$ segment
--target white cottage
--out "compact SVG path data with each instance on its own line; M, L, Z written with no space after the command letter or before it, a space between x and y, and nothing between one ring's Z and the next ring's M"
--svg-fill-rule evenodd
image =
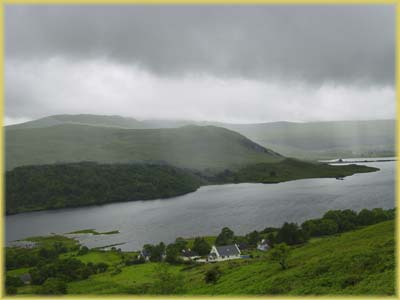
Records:
M262 239L260 243L257 245L257 249L263 251L267 251L271 248L270 247L268 243L267 240L263 239Z
M212 248L209 255L207 260L210 262L214 262L234 259L238 259L241 258L241 252L237 245L235 243L234 245L218 246L212 246Z

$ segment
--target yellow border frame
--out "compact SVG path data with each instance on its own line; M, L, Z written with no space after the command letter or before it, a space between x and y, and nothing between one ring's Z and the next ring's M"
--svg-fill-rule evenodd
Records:
M251 5L260 4L271 5L275 4L294 5L298 4L303 5L332 5L336 4L347 5L381 5L390 4L395 5L396 13L396 34L395 69L396 111L396 156L399 156L400 144L400 126L399 122L400 110L400 95L398 91L400 84L400 63L399 59L400 43L400 0L246 0L132 0L20 0L0 0L0 71L0 125L4 126L4 32L4 6L21 4L30 5L50 4L87 5L94 5L105 4L109 5L128 4L161 5L167 4L172 5L182 4L189 5L220 5L224 4L241 5ZM51 296L46 297L30 296L5 296L3 283L4 269L0 272L0 295L1 299L15 299L17 298L40 299L46 298L51 299L57 298L70 299L283 299L351 299L400 299L399 291L400 283L400 269L398 265L400 254L400 232L399 228L400 224L400 217L396 211L396 227L395 231L396 239L396 287L395 296L294 296L184 296L150 296L120 295L98 296L90 295L76 296L70 295L57 297ZM4 176L0 176L1 197L0 214L1 222L0 245L4 245L4 202ZM400 195L399 180L397 176L397 171L400 167L400 161L396 160L395 206L397 210L398 200ZM4 175L4 151L1 151L0 160L0 172ZM4 268L4 247L0 247L0 266ZM0 130L0 149L4 149L4 130Z

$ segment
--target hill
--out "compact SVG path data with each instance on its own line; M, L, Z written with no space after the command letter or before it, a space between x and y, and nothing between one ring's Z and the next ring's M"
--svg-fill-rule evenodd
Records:
M16 129L39 128L44 128L59 125L67 124L86 125L104 127L110 127L132 129L138 129L149 128L147 125L133 118L124 117L118 116L101 115L81 114L76 115L55 115L42 118L36 120L30 121L24 123L12 125L5 127L9 130Z
M168 284L179 284L179 294L184 295L252 295L256 296L267 295L314 295L391 296L395 295L395 224L393 220L383 222L352 231L332 236L311 239L307 244L291 247L287 269L282 270L278 263L270 259L270 252L252 251L253 258L221 262L214 264L165 264L166 271L160 275L160 263L147 263L127 266L125 262L138 254L112 251L91 250L85 254L79 254L71 240L55 236L54 237L29 239L38 243L49 246L57 242L69 247L69 251L59 255L64 259L73 258L85 263L97 264L105 261L109 266L107 271L92 275L86 279L74 279L67 282L66 292L71 295L76 294L92 295L123 294L147 294L152 292L162 278ZM7 276L15 276L28 272L30 267L14 268L12 257L24 262L18 252L25 253L25 257L31 252L40 252L39 249L28 249L12 250L7 247ZM204 278L207 271L217 266L221 275L215 284L205 283ZM17 290L18 294L34 294L40 285L22 285Z
M221 126L240 133L253 140L261 145L266 145L285 156L310 159L316 158L325 159L344 157L352 157L395 156L395 120L374 120L372 121L349 121L300 123L284 122L257 124L221 124Z
M247 138L230 130L213 126L190 126L167 129L126 129L70 124L64 124L41 128L7 129L5 138L6 152L6 168L9 170L19 166L47 164L65 162L94 161L104 163L161 162L182 168L203 169L221 169L237 167L252 163L263 162L275 162L281 160L282 156L253 142Z
M40 128L63 124L72 124L133 129L176 128L189 125L208 126L216 126L235 131L263 146L273 150L285 156L307 159L328 159L342 157L362 157L395 156L395 120L342 121L310 122L303 123L287 122L280 122L253 124L235 124L212 122L202 122L186 120L145 120L139 121L135 119L117 116L105 116L82 114L80 115L57 115L6 127L7 129Z

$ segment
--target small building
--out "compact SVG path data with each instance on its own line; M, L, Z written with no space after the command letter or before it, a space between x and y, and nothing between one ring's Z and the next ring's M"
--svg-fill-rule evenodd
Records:
M250 248L248 244L244 242L237 244L240 251L248 250Z
M190 249L184 249L183 251L182 249L182 254L181 256L184 261L188 261L193 260L200 258L200 256L197 252L193 251Z
M25 273L19 276L19 277L22 282L27 285L27 284L31 284L32 279L30 274L29 273Z
M150 260L150 255L149 251L148 251L145 249L144 249L139 253L138 258L144 258L144 259L146 262Z
M257 245L257 249L261 251L268 251L270 248L270 246L267 241L268 240L262 239L260 243Z
M237 259L241 258L241 252L237 244L232 244L234 245L218 246L212 246L212 248L209 255L208 256L208 261L211 262L224 261L226 260Z

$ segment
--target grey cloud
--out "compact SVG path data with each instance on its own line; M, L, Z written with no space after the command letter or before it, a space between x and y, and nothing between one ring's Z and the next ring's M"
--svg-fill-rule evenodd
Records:
M394 86L395 20L395 5L355 5L293 6L283 5L247 6L114 6L6 5L5 18L5 33L6 59L17 60L47 59L54 56L58 56L81 60L105 57L119 63L130 64L141 67L160 76L180 76L190 73L205 73L213 76L249 78L262 81L273 80L286 80L301 81L310 84L322 84L326 82L345 85L360 84Z

